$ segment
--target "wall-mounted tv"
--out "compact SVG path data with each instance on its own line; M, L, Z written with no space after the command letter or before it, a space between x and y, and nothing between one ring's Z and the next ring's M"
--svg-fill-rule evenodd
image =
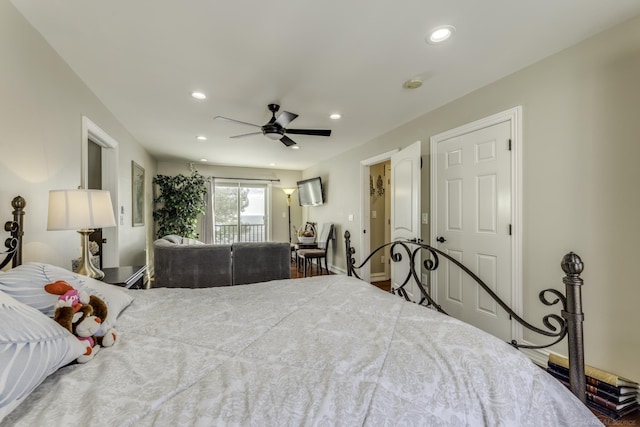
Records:
M297 183L299 202L300 206L318 206L324 204L322 182L320 177L316 177L310 179L299 181Z

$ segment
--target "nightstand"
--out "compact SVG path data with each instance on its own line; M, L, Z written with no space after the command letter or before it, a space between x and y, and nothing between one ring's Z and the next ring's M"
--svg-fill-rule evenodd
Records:
M134 289L144 289L144 274L147 268L147 264L142 266L126 266L107 268L101 269L105 274L103 282L122 287Z

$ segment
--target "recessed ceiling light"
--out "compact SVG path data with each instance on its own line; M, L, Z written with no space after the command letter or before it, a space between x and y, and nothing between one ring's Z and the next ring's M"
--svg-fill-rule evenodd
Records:
M193 92L192 91L191 96L196 99L203 100L207 98L205 94L201 92Z
M200 135L195 138L202 141L208 140L207 139L207 137L205 136Z
M200 161L202 162L206 162L209 161L205 158L201 158Z
M429 35L426 39L427 42L431 44L438 44L450 38L455 31L455 27L449 25L445 25L436 28L431 31Z
M330 115L330 119L337 120L341 118L342 117L341 114L337 113L334 113Z
M408 89L416 89L422 86L423 83L421 79L415 78L414 79L410 79L404 82L403 84L403 88Z
M270 166L274 166L277 164L272 162L268 165Z
M294 150L298 150L299 148L299 146L297 145L292 145L290 148Z

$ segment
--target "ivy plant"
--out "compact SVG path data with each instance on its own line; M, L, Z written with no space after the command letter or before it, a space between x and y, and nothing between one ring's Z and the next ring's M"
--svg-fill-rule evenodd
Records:
M153 178L153 183L158 186L158 196L154 198L154 207L153 218L157 225L157 238L172 234L190 238L198 238L196 231L198 216L205 213L206 204L205 197L207 190L206 184L209 180L196 172L193 168L190 176L179 174L175 176L157 175Z

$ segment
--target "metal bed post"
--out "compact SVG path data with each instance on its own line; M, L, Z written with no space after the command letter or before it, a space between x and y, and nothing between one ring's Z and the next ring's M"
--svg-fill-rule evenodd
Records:
M563 279L566 289L566 300L567 298L566 310L562 310L561 315L566 320L568 328L568 355L570 370L570 386L573 393L584 403L586 403L586 383L584 361L583 325L584 315L582 311L581 290L584 281L579 276L583 269L583 263L579 256L571 252L564 256L562 261L561 266L566 275Z
M350 243L350 233L348 230L344 232L346 252L347 268L347 273L348 277L353 275L354 261L353 257L352 257L355 251L351 246Z
M16 196L11 203L14 209L13 214L13 220L7 221L4 226L4 230L10 233L10 237L5 240L4 244L8 250L0 254L4 259L0 260L0 269L4 268L11 261L14 268L22 264L22 238L24 234L23 228L24 214L24 207L27 205L25 199L20 196Z
M25 216L24 207L26 206L26 202L24 198L20 196L16 196L12 201L11 204L14 209L13 214L13 221L18 224L17 236L18 242L17 251L12 261L12 267L14 268L22 264L22 239L24 235L24 214Z

